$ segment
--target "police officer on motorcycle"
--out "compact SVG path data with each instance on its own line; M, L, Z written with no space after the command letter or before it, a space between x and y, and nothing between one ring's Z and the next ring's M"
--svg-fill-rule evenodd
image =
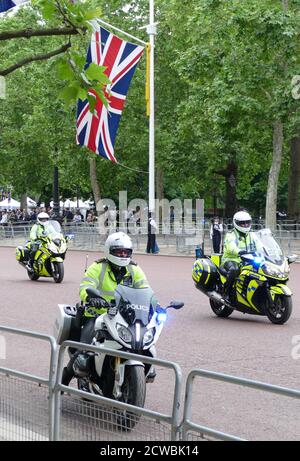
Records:
M50 217L49 216L46 212L42 212L38 214L36 224L33 225L30 232L30 247L29 262L29 266L32 268L34 262L34 258L40 244L40 239L46 236Z
M132 252L132 242L129 236L122 232L117 232L108 236L106 241L104 250L105 258L95 262L87 269L80 285L80 299L84 302L88 301L89 307L84 310L82 322L83 326L81 330L80 342L90 344L94 335L94 325L96 317L106 312L108 304L104 301L111 302L114 298L114 293L118 284L120 284L135 288L143 288L150 287L142 269L135 263L131 260ZM87 354L75 353L68 366L64 368L63 376L62 380L63 384L68 385L74 375L74 368L79 369L84 368L87 357ZM100 292L102 299L98 298L89 298L87 292L88 288L96 289Z
M233 285L234 281L238 276L240 272L241 256L248 253L253 253L261 248L261 244L255 233L251 232L252 219L250 215L247 211L238 211L233 217L233 223L234 229L226 234L224 242L224 251L222 259L222 264L227 272L227 280L225 284L225 296L229 302L230 291Z

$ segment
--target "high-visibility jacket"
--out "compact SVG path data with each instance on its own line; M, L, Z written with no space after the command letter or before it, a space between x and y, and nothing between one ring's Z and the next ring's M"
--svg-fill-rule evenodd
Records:
M94 262L87 270L80 285L80 298L84 303L88 296L86 292L87 288L93 288L98 290L103 298L109 301L114 299L115 290L118 284L114 274L108 261L104 259L104 260ZM120 283L120 284L135 288L144 288L149 287L149 285L145 275L141 268L132 262L127 266L125 267L126 271ZM99 315L107 311L104 308L97 309L92 307L85 311L85 316Z
M34 241L39 239L43 237L45 237L46 234L44 226L43 226L39 224L34 224L30 232L30 240Z
M263 247L261 242L255 233L251 232L247 234L240 233L235 229L226 234L224 242L224 251L222 259L222 265L227 261L233 261L239 263L241 262L241 257L240 259L239 253L242 249L250 252L261 251Z

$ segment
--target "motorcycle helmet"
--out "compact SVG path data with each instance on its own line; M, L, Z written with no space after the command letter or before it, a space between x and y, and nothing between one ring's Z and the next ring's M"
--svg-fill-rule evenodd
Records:
M251 228L252 223L252 219L249 213L245 211L240 211L234 214L233 220L234 228L239 232L246 234L248 234Z
M122 232L117 232L110 235L107 239L105 243L104 252L106 259L116 266L123 267L127 266L131 262L132 248L132 242L129 236Z
M46 212L42 212L38 214L37 218L37 222L41 225L45 227L48 224L50 216L49 218L49 216Z

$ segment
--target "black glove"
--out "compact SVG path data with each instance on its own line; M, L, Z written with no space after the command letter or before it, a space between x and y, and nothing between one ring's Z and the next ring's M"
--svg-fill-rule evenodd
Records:
M88 300L88 304L91 306L96 308L99 309L103 307L108 307L104 305L108 303L103 299L99 298L92 298Z
M246 250L240 250L238 254L240 256L250 253Z

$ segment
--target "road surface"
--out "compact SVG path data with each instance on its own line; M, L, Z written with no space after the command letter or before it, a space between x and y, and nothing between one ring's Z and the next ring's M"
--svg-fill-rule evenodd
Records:
M157 346L158 357L178 363L183 371L184 382L189 371L194 368L202 368L266 382L277 385L300 389L300 361L292 357L293 337L300 336L300 264L292 265L290 286L294 293L294 310L288 323L282 326L272 325L267 318L233 313L229 319L217 319L210 309L207 298L195 289L191 277L192 257L167 257L156 255L136 255L134 259L144 270L152 287L156 293L161 305L167 304L172 298L185 301L185 307L178 311L169 310L169 316ZM196 379L193 403L193 421L252 440L300 440L300 401L203 379ZM89 257L88 265L104 255L79 251L69 251L65 263L65 278L62 284L56 284L50 279L42 279L36 282L30 282L24 269L16 262L13 248L0 248L0 292L1 296L0 325L22 328L52 335L58 303L75 303L78 299L78 287L84 272L87 253ZM48 346L39 341L34 341L15 336L8 335L6 345L6 360L0 359L0 366L11 367L38 375L46 376L48 368ZM148 385L146 406L150 409L169 413L172 403L172 376L169 371L159 368L155 382Z

